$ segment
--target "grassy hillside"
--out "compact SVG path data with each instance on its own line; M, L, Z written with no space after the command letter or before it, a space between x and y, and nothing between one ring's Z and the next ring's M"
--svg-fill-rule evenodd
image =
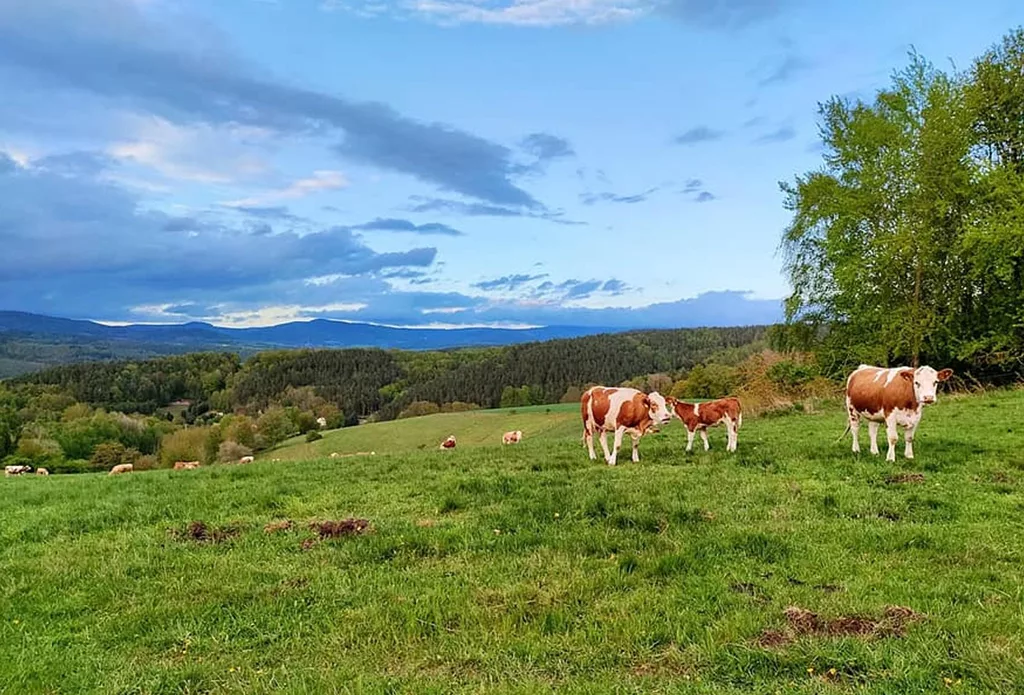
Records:
M1024 394L1018 392L944 401L928 410L919 432L914 463L850 455L849 442L835 443L844 423L839 411L746 421L736 456L723 453L724 433L713 433L711 454L682 455L685 437L678 423L642 442L642 463L610 467L588 461L569 413L468 414L445 420L411 420L337 433L336 446L373 447L379 456L215 467L199 471L4 479L0 504L0 683L7 692L259 693L282 692L534 692L857 693L1010 692L1024 682L1022 591L1024 584L1024 459L1016 429L1024 418ZM370 533L312 543L308 522L353 516L370 520ZM566 434L528 437L521 445L502 448L493 437L518 417L526 429L547 417ZM440 453L435 442L462 418L461 436L493 444ZM196 519L225 534L208 542L172 534ZM427 450L381 455L401 440ZM293 519L293 529L265 534L264 524ZM347 440L361 431L381 433L377 442ZM485 435L486 416L500 426Z
M582 435L579 404L557 404L548 406L535 406L442 414L371 424L326 432L323 439L312 443L306 443L304 437L293 438L276 449L264 454L264 458L288 460L301 460L329 456L332 452L341 455L373 451L377 454L411 452L424 449L436 449L442 440L452 434L456 435L459 448L501 445L501 435L506 431L522 430L526 439L559 440Z

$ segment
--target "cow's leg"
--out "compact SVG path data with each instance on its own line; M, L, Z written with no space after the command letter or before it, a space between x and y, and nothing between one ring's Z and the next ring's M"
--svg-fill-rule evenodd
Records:
M608 464L613 466L616 465L618 452L621 447L622 441L626 428L620 426L615 430L613 448L610 458L608 460Z
M639 462L640 458L639 459L638 447L641 436L639 432L631 432L632 446L632 462Z
M704 450L708 451L710 448L709 442L707 434L707 428L703 426L700 430L700 434L704 445Z
M690 430L692 429L687 428L687 433L688 441L687 443L686 452L692 452L692 448L695 434L695 430Z
M735 451L737 443L737 424L735 419L727 416L725 422L726 424L728 441L727 448L728 451Z
M895 462L895 446L898 440L897 422L895 412L892 412L885 420L887 435L888 449L886 459L889 462Z
M905 459L914 459L913 448L913 442L918 422L912 421L905 427Z
M852 439L852 453L860 453L859 434L859 428L860 416L851 407L849 410L849 422Z
M585 441L587 446L590 460L596 460L596 454L594 449L593 438L593 434L592 430L586 426L584 434Z
M879 451L877 439L880 423L873 421L868 421L868 427L870 443L870 453L874 455L878 455Z
M606 463L611 457L607 441L607 432L602 428L600 431L600 441L604 455Z

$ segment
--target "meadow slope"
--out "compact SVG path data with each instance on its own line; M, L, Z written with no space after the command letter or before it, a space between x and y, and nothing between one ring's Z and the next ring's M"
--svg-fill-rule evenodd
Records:
M375 448L377 457L321 458L114 477L95 475L5 478L0 510L0 691L14 693L518 692L857 693L1014 692L1024 684L1024 534L1024 457L1016 429L1024 417L1024 392L1002 392L979 397L947 398L927 411L916 439L916 461L888 464L835 441L845 424L839 410L745 421L736 455L724 454L724 432L712 433L713 452L683 455L684 431L677 423L642 442L640 464L625 461L615 468L587 460L575 421L561 411L536 415L564 421L512 448L497 443L504 424L480 439L494 444L437 452L437 433L450 434L460 415L390 423L378 442L351 441L353 449ZM368 518L369 533L311 543L310 520ZM424 428L407 441L426 439L431 446L387 455L404 428ZM173 534L199 519L225 536L206 541ZM290 519L289 529L266 534L264 524ZM363 437L370 427L340 432L335 437ZM793 605L818 614L789 613Z

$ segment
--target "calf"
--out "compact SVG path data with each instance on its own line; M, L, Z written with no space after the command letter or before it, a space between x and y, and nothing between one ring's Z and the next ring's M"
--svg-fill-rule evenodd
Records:
M250 455L251 456L244 456L239 459L239 464L248 464L253 462L254 461L254 457Z
M5 467L5 477L21 475L32 471L32 467L28 465L9 465Z
M118 464L113 467L107 475L115 475L129 473L133 472L133 464Z
M591 461L596 459L593 443L594 434L599 432L601 445L608 465L615 465L624 434L629 431L632 441L632 461L639 462L638 444L641 437L649 430L670 420L672 416L667 406L665 398L656 392L647 394L631 388L611 388L596 386L587 390L581 397L581 412L584 428L584 437ZM615 432L613 450L609 452L607 441L607 432Z
M727 451L736 451L738 436L738 430L742 423L742 411L740 402L735 396L701 403L688 403L672 398L667 399L675 415L685 425L688 435L687 452L691 452L695 434L699 431L706 452L710 447L706 429L725 423L727 432Z
M447 438L440 444L439 449L444 450L448 450L456 448L456 437L453 435L451 435Z
M517 430L504 433L502 439L503 445L512 444L520 442L522 438L522 432Z
M920 421L924 405L935 403L938 382L947 380L953 373L951 369L936 370L929 366L923 366L916 369L908 367L883 368L860 364L847 378L846 393L846 407L849 420L846 432L853 432L852 452L859 453L859 422L862 417L868 421L871 453L878 455L877 435L879 424L884 422L886 426L888 446L886 461L895 461L895 446L898 439L898 426L903 426L905 431L905 458L913 459L913 440L916 429Z

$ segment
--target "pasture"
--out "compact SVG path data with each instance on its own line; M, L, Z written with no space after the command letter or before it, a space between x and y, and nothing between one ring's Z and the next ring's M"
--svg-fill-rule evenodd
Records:
M1024 421L1024 392L942 399L925 412L912 462L851 454L841 406L824 413L745 419L736 454L725 454L722 428L711 431L712 452L684 455L685 431L678 422L643 440L639 465L623 457L615 469L586 458L575 408L430 416L331 433L323 442L285 447L250 465L210 467L196 471L14 478L0 481L0 691L14 693L514 692L857 693L1012 692L1024 685L1024 456L1017 427ZM367 518L367 532L315 541L310 521ZM501 431L516 428L526 433L521 445L501 447ZM439 452L436 443L452 432L460 438L457 451ZM347 450L377 450L376 457L323 458ZM286 520L294 525L268 534L265 525Z

